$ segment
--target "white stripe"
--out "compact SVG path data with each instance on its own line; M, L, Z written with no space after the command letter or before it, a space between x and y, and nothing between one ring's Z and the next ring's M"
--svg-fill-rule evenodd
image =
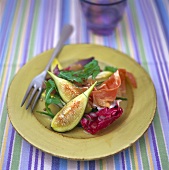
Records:
M56 21L54 21L55 23L54 29L55 27L54 31L55 29L54 34L54 45L55 47L59 39L60 35L60 27L59 26L61 22L61 12L63 11L60 10L61 6L61 0L57 0L56 3L57 1L56 5L56 9L55 13L56 11L55 15Z
M36 149L37 148L33 147L32 155L32 159L31 170L34 170L35 160L35 155Z
M112 170L116 168L115 167L114 158L113 160L114 156L110 156L112 157L107 157L106 160L106 166L107 164L106 168L107 170L111 170L112 168Z
M44 158L44 170L50 170L52 166L52 156L49 154L45 153Z
M77 161L69 160L67 162L67 166L69 170L77 170Z
M38 159L38 161L37 170L41 170L41 161L42 151L39 150Z
M22 144L20 154L20 160L19 169L22 170L27 168L29 163L27 160L29 160L29 153L28 153L30 149L30 144L23 139L22 140Z
M76 9L76 2L77 4L76 0L75 0L70 3L71 7L70 6L71 11L70 16L71 14L70 18L70 22L72 23L70 23L73 27L74 29L72 34L70 38L70 42L73 43L78 43L77 40L78 39L77 36L78 35L77 28L78 27L77 24L77 19L76 21L77 17L76 18L77 14L77 10L79 9Z

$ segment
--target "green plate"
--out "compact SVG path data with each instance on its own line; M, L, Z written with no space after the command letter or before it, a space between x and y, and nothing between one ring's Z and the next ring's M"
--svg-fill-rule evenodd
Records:
M117 153L130 146L143 135L148 128L152 121L156 110L156 93L152 82L149 76L140 65L128 56L116 50L98 45L77 44L75 45L68 45L63 48L59 55L59 60L62 65L65 66L79 59L87 58L94 56L99 62L101 66L106 65L112 65L120 68L124 68L133 73L136 78L138 88L134 89L127 83L127 92L126 96L128 100L120 103L124 110L123 115L110 126L96 135L91 135L85 132L79 127L78 127L71 131L66 133L58 133L51 130L49 125L51 120L45 116L39 115L36 112L32 113L24 107L20 107L21 102L27 88L32 79L44 69L54 49L52 49L41 54L35 57L24 66L20 70L13 79L8 92L7 103L8 112L10 120L17 132L29 143L43 151L59 157L78 160L89 160L102 158ZM36 110L44 109L44 102L40 99L39 102L35 109Z

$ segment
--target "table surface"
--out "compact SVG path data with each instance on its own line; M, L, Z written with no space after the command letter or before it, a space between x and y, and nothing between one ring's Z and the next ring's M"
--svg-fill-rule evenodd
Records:
M109 36L98 36L91 33L86 27L86 23L80 10L78 0L32 0L28 1L24 0L1 0L0 3L0 84L0 169L6 170L10 169L14 170L18 169L22 170L29 169L42 169L46 170L53 169L68 169L72 170L77 169L86 170L117 169L145 169L169 169L169 84L169 17L167 11L167 7L169 10L169 2L166 0L128 0L128 4L123 19L119 24L113 34ZM9 85L19 69L31 59L38 54L54 47L58 40L61 31L64 25L70 23L74 26L74 32L67 44L89 43L98 44L116 49L127 54L137 61L147 72L150 76L154 84L157 95L157 108L153 122L143 136L130 147L119 153L102 159L89 161L76 161L59 158L43 152L26 142L14 129L9 120L6 105L6 99Z

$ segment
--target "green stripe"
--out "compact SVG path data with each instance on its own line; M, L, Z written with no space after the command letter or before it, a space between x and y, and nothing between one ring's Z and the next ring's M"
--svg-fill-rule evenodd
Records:
M11 169L15 170L19 169L20 157L21 152L22 140L21 136L17 133L15 133L15 135L14 148L12 158L12 162Z
M129 148L130 149L131 163L132 163L131 166L132 164L132 169L135 170L136 169L135 165L134 154L134 148L133 150L134 145Z
M100 170L103 170L103 163L101 159L99 162L100 166Z
M160 157L158 158L160 158L163 169L169 169L169 165L168 161L167 157L168 159L167 152L165 146L164 139L162 131L162 128L160 122L158 111L157 112L155 115L154 120L154 125L156 137L157 142L159 150Z
M5 102L3 109L2 116L1 120L2 120L0 123L0 147L2 150L2 146L3 138L5 132L5 128L7 116L7 111L6 107L7 109L6 104Z
M40 6L40 1L35 1L35 9L37 10L34 10L33 22L32 26L30 39L28 51L28 60L33 57L35 56L33 56L34 52L35 44L35 40L37 32L38 17Z
M150 169L149 161L147 153L146 144L144 136L139 139L139 140L141 155L142 159L143 167L144 170L149 169Z
M129 50L129 46L128 45L129 43L127 38L124 38L123 41L124 42L127 54L130 56L131 54ZM127 37L127 33L126 30L127 30L126 26L124 22L122 22L122 31L124 35L121 36L126 37Z

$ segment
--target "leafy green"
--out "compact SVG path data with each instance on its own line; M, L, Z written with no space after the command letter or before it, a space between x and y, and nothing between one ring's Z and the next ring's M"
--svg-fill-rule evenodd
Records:
M109 71L115 73L118 69L118 68L110 66L105 66L104 71Z
M96 60L92 60L92 61L85 65L83 69L82 70L74 71L60 71L59 75L58 76L67 80L74 82L74 81L80 83L81 83L86 80L89 76L93 76L92 77L94 80L95 78L98 74L100 72L100 68L98 64L98 61Z
M49 80L45 82L46 86L45 102L45 108L46 112L40 111L37 112L43 114L50 116L50 117L54 117L54 115L49 107L49 105L54 104L60 106L58 107L63 107L64 104L58 92L57 93L57 88L54 81L50 79L51 80ZM52 94L53 91L54 91L56 92Z
M127 98L123 97L116 97L116 100L125 100L126 102Z
M41 111L35 111L38 113L46 115L52 117L50 118L54 118L54 114L53 113L51 114L47 112Z
M59 105L57 104L62 104L62 101L60 96L58 92L57 91L57 88L54 81L50 79L51 80L49 80L45 83L46 85L46 92L45 99L46 105L54 104ZM55 89L56 92L56 94L55 92L52 96L51 94Z

